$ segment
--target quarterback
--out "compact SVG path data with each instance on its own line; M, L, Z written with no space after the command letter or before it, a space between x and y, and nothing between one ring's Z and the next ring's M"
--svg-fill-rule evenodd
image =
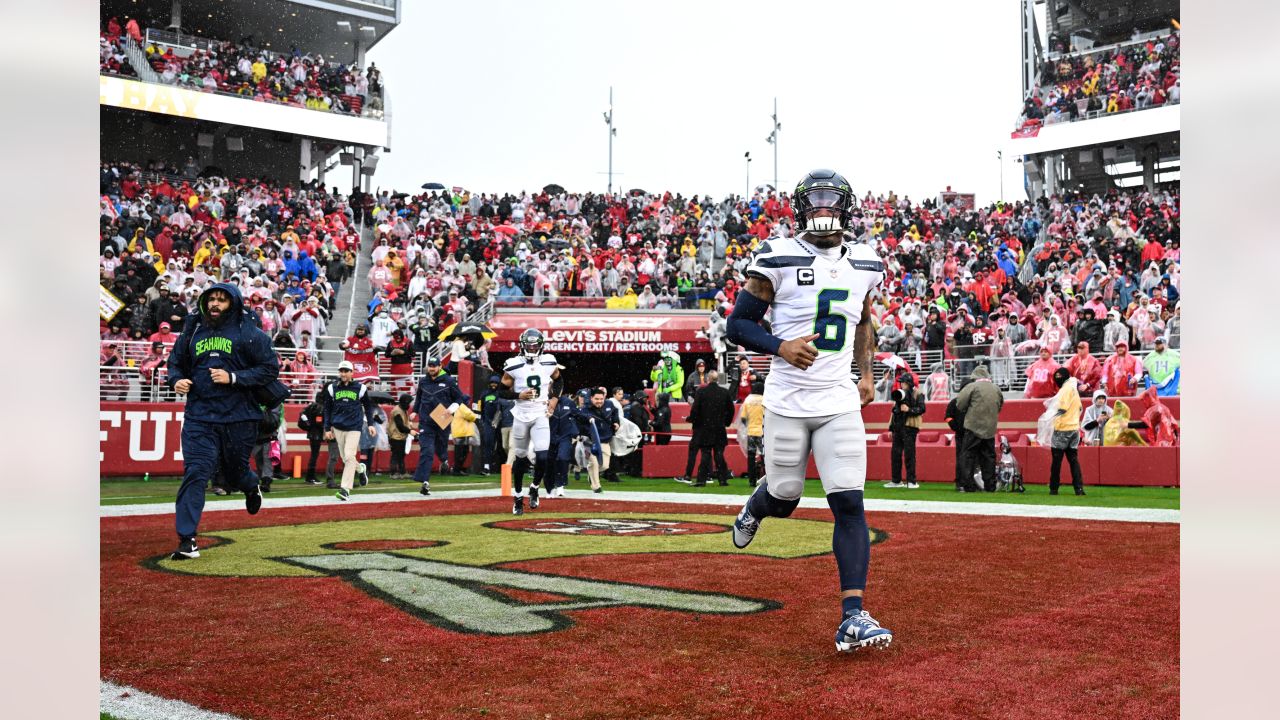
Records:
M553 355L541 352L546 342L543 333L535 328L528 328L522 332L518 340L518 355L504 363L499 396L515 400L511 440L515 455L512 471L514 491L513 514L520 515L524 512L523 479L532 462L533 476L529 489L530 509L539 508L539 486L547 473L547 460L550 441L550 429L549 418L561 393L560 375L557 362Z
M876 343L870 316L870 294L884 279L884 266L872 248L845 235L851 223L853 196L847 180L832 170L813 170L799 182L792 197L799 232L794 238L771 238L756 250L727 326L729 340L751 350L774 355L763 393L766 478L760 483L734 521L733 544L742 549L751 542L766 517L788 517L798 505L803 490L808 459L811 451L834 519L833 548L840 580L842 617L835 635L836 650L846 653L865 646L887 647L893 638L862 606L871 549L863 502L867 457L865 432L860 408L873 400L872 360ZM772 335L759 324L772 308ZM856 361L860 379L855 387L850 368Z

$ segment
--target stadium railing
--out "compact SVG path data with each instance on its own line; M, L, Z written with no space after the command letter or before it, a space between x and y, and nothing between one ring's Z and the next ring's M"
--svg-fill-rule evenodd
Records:
M1011 357L992 357L987 352L991 346L956 346L956 352L961 355L973 351L974 356L944 358L942 350L922 350L918 352L897 353L921 379L932 371L933 366L941 362L950 379L952 391L958 390L961 384L979 364L985 364L992 373L993 381L1004 391L1021 392L1026 383L1026 370L1039 359L1038 354L1018 355ZM726 375L731 384L738 381L738 358L746 357L751 367L762 379L768 375L772 356L746 352L729 352L725 359ZM890 372L890 368L882 362L873 362L873 379L878 383ZM1053 359L1064 367L1074 353L1054 354ZM1132 351L1133 355L1141 362L1150 351ZM1103 364L1111 353L1092 353Z

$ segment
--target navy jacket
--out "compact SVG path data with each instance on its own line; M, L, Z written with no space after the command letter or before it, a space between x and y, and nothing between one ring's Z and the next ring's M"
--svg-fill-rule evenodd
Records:
M197 300L201 313L189 315L169 357L167 383L171 389L179 380L188 379L192 381L184 412L187 418L210 423L226 423L261 420L264 413L253 395L253 389L266 387L278 380L279 360L271 345L271 338L257 326L253 314L245 309L239 289L232 284L218 283L203 292ZM232 299L230 308L216 328L206 320L204 310L208 295L215 289L226 291ZM234 382L230 384L215 384L210 376L210 369L223 369L233 374Z
M329 383L325 388L323 395L323 417L325 432L335 429L346 431L362 431L366 423L374 425L374 404L364 383L354 380L348 383L337 381Z
M454 404L464 402L463 395L458 386L455 378L446 373L442 372L433 378L423 375L418 384L413 407L415 412L419 415L421 428L438 430L442 432L449 432L449 428L439 428L429 416L438 403L446 408Z
M595 424L601 444L608 443L614 435L613 424L621 424L617 409L610 403L606 401L599 409L589 403L582 409L596 420Z

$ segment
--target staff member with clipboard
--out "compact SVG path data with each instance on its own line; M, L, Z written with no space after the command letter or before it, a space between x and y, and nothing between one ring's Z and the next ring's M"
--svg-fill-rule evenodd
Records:
M435 457L439 456L441 475L449 472L447 453L452 415L464 398L455 379L442 370L439 358L433 357L427 360L426 372L418 383L413 408L420 419L417 437L420 450L414 477L421 485L420 494L430 495L430 476Z

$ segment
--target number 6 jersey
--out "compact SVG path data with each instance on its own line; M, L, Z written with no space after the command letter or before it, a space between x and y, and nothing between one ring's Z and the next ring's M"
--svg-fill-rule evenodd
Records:
M745 274L765 279L772 284L775 294L771 310L772 333L785 341L814 334L820 335L812 343L819 351L818 358L807 370L799 370L777 356L773 357L765 385L764 404L769 411L789 417L809 417L829 415L857 410L861 405L852 374L855 325L859 322L865 297L884 280L883 264L870 245L849 242L847 235L846 242L837 248L823 250L795 238L772 238L758 247Z
M524 422L529 422L546 415L552 377L557 368L557 361L552 354L542 353L532 362L527 361L521 354L507 360L503 367L503 371L514 379L513 389L517 394L531 388L537 392L533 400L517 400L513 409L513 417Z

